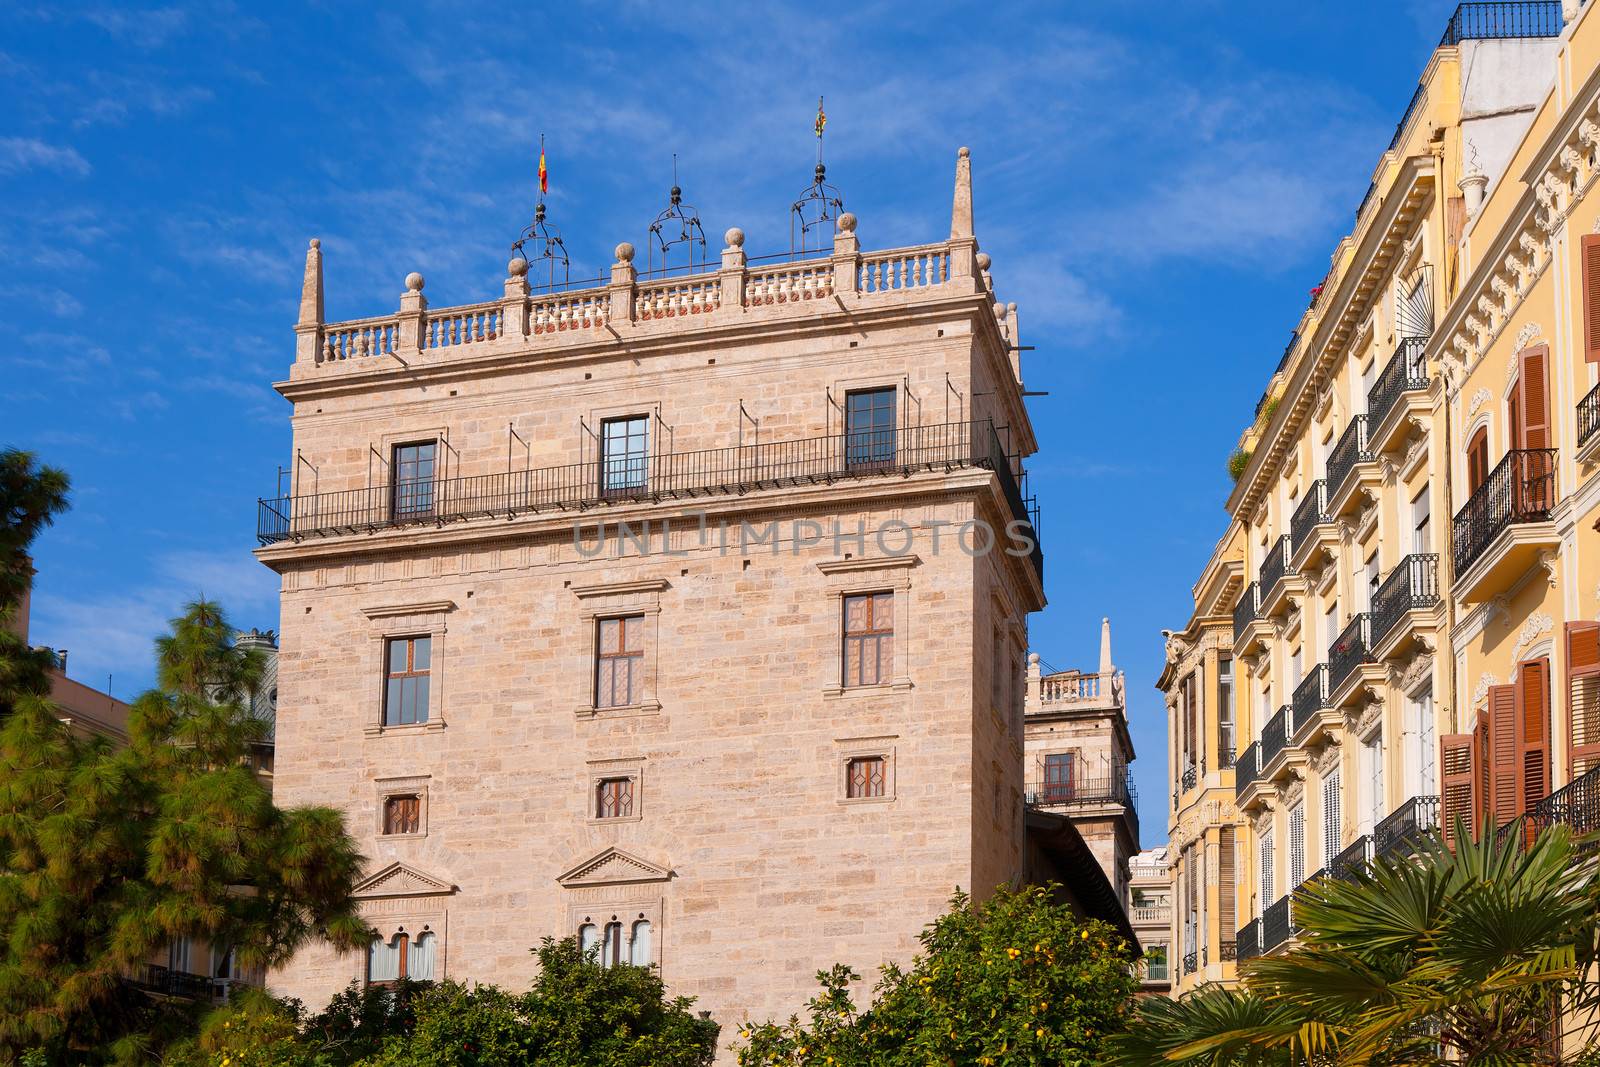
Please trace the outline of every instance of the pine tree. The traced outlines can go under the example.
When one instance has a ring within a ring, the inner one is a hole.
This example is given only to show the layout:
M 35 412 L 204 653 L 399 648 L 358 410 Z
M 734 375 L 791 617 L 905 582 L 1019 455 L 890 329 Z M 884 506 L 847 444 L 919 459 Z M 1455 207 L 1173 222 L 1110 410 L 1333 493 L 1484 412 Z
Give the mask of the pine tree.
M 127 747 L 73 735 L 48 702 L 48 681 L 11 642 L 0 649 L 0 925 L 0 1062 L 12 1062 L 29 1049 L 42 1049 L 51 1063 L 146 1062 L 169 1040 L 194 1027 L 192 1011 L 151 997 L 127 980 L 166 946 L 185 936 L 230 950 L 243 967 L 281 965 L 308 939 L 321 936 L 346 949 L 366 944 L 368 931 L 350 894 L 363 863 L 336 810 L 321 808 L 280 809 L 248 765 L 252 747 L 263 729 L 244 703 L 262 668 L 258 653 L 235 646 L 232 629 L 217 605 L 200 599 L 189 606 L 157 644 L 157 685 L 132 704 Z M 25 551 L 38 531 L 65 505 L 66 478 L 36 467 L 25 453 L 0 454 L 0 490 L 6 526 L 0 540 L 0 614 L 14 610 L 26 585 Z

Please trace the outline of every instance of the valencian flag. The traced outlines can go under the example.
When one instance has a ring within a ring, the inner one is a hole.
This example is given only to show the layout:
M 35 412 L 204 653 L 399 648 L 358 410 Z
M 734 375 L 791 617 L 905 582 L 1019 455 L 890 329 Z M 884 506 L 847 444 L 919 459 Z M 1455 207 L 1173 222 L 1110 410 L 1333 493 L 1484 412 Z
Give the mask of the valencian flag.
M 538 169 L 538 174 L 540 190 L 541 194 L 548 194 L 548 175 L 545 152 L 542 139 L 541 140 L 541 148 Z
M 826 123 L 826 117 L 823 108 L 823 98 L 819 96 L 819 103 L 817 115 L 815 123 L 815 135 L 820 139 L 823 135 Z

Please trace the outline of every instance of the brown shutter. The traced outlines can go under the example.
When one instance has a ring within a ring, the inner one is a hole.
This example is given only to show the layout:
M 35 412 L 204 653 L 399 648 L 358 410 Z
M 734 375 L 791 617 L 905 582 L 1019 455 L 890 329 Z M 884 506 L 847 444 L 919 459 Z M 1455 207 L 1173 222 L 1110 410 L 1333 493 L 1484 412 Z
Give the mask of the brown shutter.
M 1467 445 L 1469 481 L 1469 492 L 1476 491 L 1487 478 L 1488 473 L 1487 430 L 1481 427 Z
M 1457 818 L 1464 822 L 1470 832 L 1477 826 L 1478 820 L 1475 798 L 1475 743 L 1473 734 L 1450 734 L 1441 736 L 1441 819 L 1447 843 L 1453 841 Z
M 1492 800 L 1491 771 L 1493 765 L 1490 742 L 1490 728 L 1488 711 L 1487 707 L 1479 712 L 1474 725 L 1474 812 L 1475 817 L 1474 828 L 1475 835 L 1487 823 L 1491 821 Z
M 1521 402 L 1520 423 L 1520 442 L 1516 447 L 1528 449 L 1545 449 L 1550 447 L 1550 437 L 1547 368 L 1548 348 L 1542 344 L 1528 349 L 1519 354 L 1520 372 L 1518 387 Z
M 1518 814 L 1526 812 L 1550 793 L 1550 744 L 1548 723 L 1550 705 L 1549 660 L 1542 658 L 1535 661 L 1519 664 L 1516 684 L 1517 712 L 1517 745 L 1520 769 L 1519 779 Z
M 1590 234 L 1582 237 L 1581 247 L 1584 327 L 1585 341 L 1584 347 L 1586 360 L 1600 363 L 1600 235 Z
M 1488 692 L 1487 726 L 1488 772 L 1488 812 L 1493 818 L 1493 826 L 1497 828 L 1513 820 L 1520 812 L 1518 729 L 1518 685 L 1491 686 Z
M 1600 622 L 1580 622 L 1566 624 L 1568 691 L 1568 781 L 1573 780 L 1600 764 Z
M 1218 922 L 1222 941 L 1234 941 L 1238 927 L 1237 920 L 1236 893 L 1237 894 L 1235 828 L 1231 826 L 1222 826 L 1219 835 L 1219 909 Z

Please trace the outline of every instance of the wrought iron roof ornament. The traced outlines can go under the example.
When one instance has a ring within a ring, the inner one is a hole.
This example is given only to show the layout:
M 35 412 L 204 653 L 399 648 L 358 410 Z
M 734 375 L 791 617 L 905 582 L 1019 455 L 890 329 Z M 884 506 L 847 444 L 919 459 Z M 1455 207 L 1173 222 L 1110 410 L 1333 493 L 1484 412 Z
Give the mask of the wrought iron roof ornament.
M 673 154 L 674 179 L 669 196 L 669 206 L 657 215 L 649 228 L 647 259 L 647 271 L 651 273 L 669 270 L 672 250 L 680 245 L 685 246 L 688 259 L 686 266 L 690 273 L 708 266 L 708 247 L 698 214 L 694 206 L 682 204 L 682 191 L 677 179 L 677 154 Z
M 839 216 L 843 213 L 844 203 L 841 191 L 826 182 L 826 171 L 823 159 L 823 137 L 826 121 L 823 105 L 823 98 L 819 96 L 818 112 L 815 127 L 817 154 L 813 182 L 791 206 L 791 255 L 803 255 L 813 251 L 824 251 L 831 248 Z
M 543 275 L 548 280 L 540 287 L 551 289 L 565 288 L 570 283 L 570 260 L 559 230 L 548 224 L 544 199 L 547 185 L 545 166 L 544 138 L 541 134 L 539 189 L 533 220 L 511 245 L 513 257 L 522 259 L 529 267 L 527 272 L 531 280 Z M 537 271 L 533 267 L 533 260 L 538 260 L 541 265 Z M 560 278 L 555 277 L 559 268 Z

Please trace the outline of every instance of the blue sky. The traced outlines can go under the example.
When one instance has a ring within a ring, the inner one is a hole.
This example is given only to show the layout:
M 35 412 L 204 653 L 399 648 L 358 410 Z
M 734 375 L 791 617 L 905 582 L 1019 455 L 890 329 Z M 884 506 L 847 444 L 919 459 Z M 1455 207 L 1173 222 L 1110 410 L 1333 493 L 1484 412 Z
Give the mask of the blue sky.
M 1056 666 L 1094 665 L 1100 616 L 1112 616 L 1118 662 L 1127 670 L 1145 843 L 1165 837 L 1165 709 L 1152 684 L 1163 662 L 1159 629 L 1186 621 L 1190 586 L 1222 527 L 1226 458 L 1350 217 L 1453 5 L 1445 2 L 915 5 L 691 5 L 618 2 L 562 5 L 343 4 L 0 6 L 0 417 L 0 442 L 31 449 L 73 475 L 74 509 L 39 543 L 34 641 L 71 649 L 72 675 L 128 698 L 151 681 L 151 639 L 197 590 L 223 600 L 241 626 L 277 626 L 274 577 L 252 559 L 255 505 L 289 455 L 288 406 L 269 386 L 287 373 L 306 238 L 323 239 L 330 319 L 392 311 L 408 271 L 422 271 L 436 307 L 498 294 L 509 244 L 529 214 L 539 133 L 550 139 L 551 211 L 574 255 L 574 277 L 598 275 L 619 240 L 637 244 L 664 201 L 677 151 L 682 185 L 713 236 L 740 225 L 753 255 L 788 247 L 788 204 L 810 178 L 816 96 L 827 95 L 829 170 L 870 249 L 943 237 L 956 147 L 972 146 L 978 235 L 1003 298 L 1019 302 L 1027 384 L 1043 450 L 1030 467 L 1043 506 L 1049 609 L 1033 620 L 1033 648 Z

